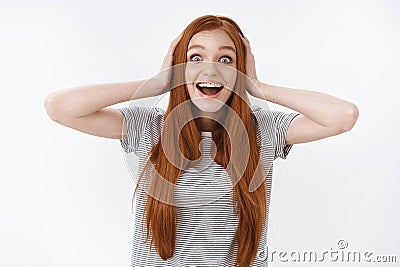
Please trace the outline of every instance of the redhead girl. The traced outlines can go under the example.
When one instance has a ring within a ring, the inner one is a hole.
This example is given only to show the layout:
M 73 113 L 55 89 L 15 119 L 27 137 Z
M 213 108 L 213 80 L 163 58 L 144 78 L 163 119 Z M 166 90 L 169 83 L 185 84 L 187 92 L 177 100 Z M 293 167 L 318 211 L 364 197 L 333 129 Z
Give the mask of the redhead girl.
M 267 227 L 273 162 L 278 157 L 285 159 L 293 145 L 313 141 L 343 133 L 352 129 L 358 117 L 358 110 L 355 104 L 323 93 L 275 86 L 264 83 L 257 78 L 254 59 L 249 42 L 239 27 L 232 19 L 222 16 L 205 15 L 192 21 L 172 43 L 162 65 L 162 72 L 151 78 L 137 81 L 81 86 L 54 92 L 45 99 L 45 106 L 49 117 L 58 123 L 88 134 L 119 140 L 126 153 L 135 153 L 139 158 L 140 178 L 136 186 L 135 224 L 132 254 L 132 266 L 266 266 Z M 134 105 L 115 109 L 107 106 L 136 99 L 160 95 L 169 92 L 169 101 L 167 109 Z M 264 109 L 250 103 L 248 95 L 288 107 L 295 112 L 286 112 Z

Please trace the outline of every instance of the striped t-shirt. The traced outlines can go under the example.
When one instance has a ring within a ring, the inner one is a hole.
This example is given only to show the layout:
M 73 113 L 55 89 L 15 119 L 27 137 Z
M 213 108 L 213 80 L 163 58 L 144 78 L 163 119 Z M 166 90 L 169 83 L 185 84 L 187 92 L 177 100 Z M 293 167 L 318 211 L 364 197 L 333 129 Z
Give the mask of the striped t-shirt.
M 225 169 L 214 161 L 209 150 L 213 144 L 211 132 L 201 132 L 202 140 L 200 144 L 201 160 L 199 164 L 183 171 L 178 179 L 174 193 L 174 200 L 176 204 L 177 218 L 176 246 L 173 257 L 165 261 L 161 259 L 154 247 L 150 250 L 150 242 L 144 243 L 145 234 L 142 218 L 147 194 L 139 187 L 135 201 L 135 210 L 133 244 L 131 262 L 131 266 L 221 266 L 235 266 L 237 246 L 234 238 L 238 223 L 238 219 L 233 209 L 232 200 L 232 183 Z M 270 198 L 273 161 L 279 157 L 285 159 L 291 148 L 291 144 L 285 145 L 285 138 L 288 127 L 293 118 L 300 114 L 264 109 L 255 105 L 251 107 L 256 120 L 256 127 L 257 141 L 260 145 L 260 158 L 264 168 L 267 197 L 267 221 Z M 158 142 L 164 120 L 165 111 L 157 107 L 131 106 L 118 108 L 124 116 L 127 129 L 127 139 L 121 139 L 120 143 L 126 153 L 134 152 L 139 160 L 138 172 L 142 171 L 146 157 L 152 146 Z M 267 238 L 267 223 L 263 231 L 258 250 L 257 256 L 252 266 L 267 266 L 266 252 Z

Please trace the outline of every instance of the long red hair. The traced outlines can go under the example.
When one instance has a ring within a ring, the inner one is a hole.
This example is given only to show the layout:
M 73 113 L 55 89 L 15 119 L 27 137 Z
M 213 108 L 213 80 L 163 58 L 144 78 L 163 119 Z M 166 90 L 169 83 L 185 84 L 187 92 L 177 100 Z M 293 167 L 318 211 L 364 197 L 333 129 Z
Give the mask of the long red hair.
M 144 214 L 145 219 L 144 224 L 147 232 L 146 243 L 151 235 L 151 246 L 154 245 L 161 258 L 165 260 L 173 256 L 176 242 L 176 227 L 178 222 L 176 208 L 173 204 L 173 190 L 182 171 L 188 167 L 187 160 L 194 160 L 199 159 L 201 155 L 198 146 L 201 140 L 201 133 L 193 118 L 190 97 L 185 82 L 184 68 L 179 71 L 175 69 L 171 78 L 171 84 L 179 84 L 170 91 L 169 103 L 165 115 L 165 120 L 160 139 L 152 148 L 148 156 L 148 160 L 137 184 L 136 191 L 143 176 L 151 179 Z M 236 115 L 229 113 L 223 127 L 218 127 L 213 133 L 212 137 L 217 149 L 215 156 L 215 161 L 225 168 L 231 179 L 233 187 L 232 194 L 233 207 L 238 217 L 239 222 L 236 234 L 237 247 L 236 266 L 250 266 L 256 257 L 259 243 L 266 220 L 266 193 L 264 181 L 255 191 L 249 192 L 250 182 L 256 177 L 259 181 L 263 181 L 264 173 L 260 165 L 259 147 L 256 138 L 256 132 L 254 119 L 245 88 L 245 75 L 238 75 L 234 90 L 226 104 Z M 236 46 L 237 66 L 238 73 L 246 74 L 245 64 L 246 60 L 245 48 L 241 38 L 243 34 L 238 25 L 229 18 L 222 16 L 205 15 L 192 21 L 184 31 L 180 40 L 175 49 L 173 56 L 173 65 L 184 64 L 187 60 L 188 44 L 193 35 L 201 31 L 219 29 L 224 30 L 230 37 Z M 172 164 L 164 151 L 176 151 L 180 151 Z M 243 153 L 239 153 L 243 148 L 244 144 L 250 152 L 248 158 L 244 158 Z M 161 142 L 161 140 L 169 140 L 173 137 L 177 137 L 177 142 Z M 183 128 L 179 131 L 179 123 L 185 121 Z M 178 112 L 171 112 L 179 105 Z M 153 179 L 157 177 L 162 177 L 162 179 Z M 172 201 L 162 201 L 168 199 Z M 151 169 L 155 170 L 152 174 Z

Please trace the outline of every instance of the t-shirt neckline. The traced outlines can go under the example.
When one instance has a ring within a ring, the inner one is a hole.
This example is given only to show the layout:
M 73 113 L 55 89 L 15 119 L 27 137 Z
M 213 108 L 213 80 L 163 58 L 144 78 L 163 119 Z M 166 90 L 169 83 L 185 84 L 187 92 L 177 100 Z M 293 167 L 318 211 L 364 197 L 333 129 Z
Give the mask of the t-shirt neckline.
M 210 131 L 201 131 L 201 135 L 203 136 L 207 136 L 212 137 L 212 132 Z

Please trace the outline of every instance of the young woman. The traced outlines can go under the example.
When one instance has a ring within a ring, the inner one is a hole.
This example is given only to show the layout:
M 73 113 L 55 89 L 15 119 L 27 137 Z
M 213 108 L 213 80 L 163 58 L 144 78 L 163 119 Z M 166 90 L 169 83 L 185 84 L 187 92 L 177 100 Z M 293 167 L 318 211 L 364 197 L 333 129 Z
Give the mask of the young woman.
M 265 253 L 269 202 L 273 162 L 277 157 L 286 158 L 293 144 L 308 142 L 343 133 L 351 129 L 358 118 L 358 109 L 353 103 L 325 94 L 311 91 L 273 86 L 259 81 L 256 74 L 254 59 L 249 42 L 235 22 L 228 17 L 207 15 L 196 19 L 172 43 L 162 65 L 162 72 L 150 80 L 81 86 L 52 93 L 46 98 L 45 107 L 51 119 L 61 124 L 91 135 L 119 139 L 126 153 L 134 152 L 139 158 L 140 179 L 137 188 L 135 225 L 132 258 L 132 266 L 267 266 L 266 258 L 259 255 Z M 135 99 L 159 95 L 169 91 L 170 97 L 166 111 L 157 107 L 132 106 L 115 109 L 106 107 L 114 104 Z M 289 113 L 265 109 L 250 105 L 247 94 L 290 108 L 297 112 Z

